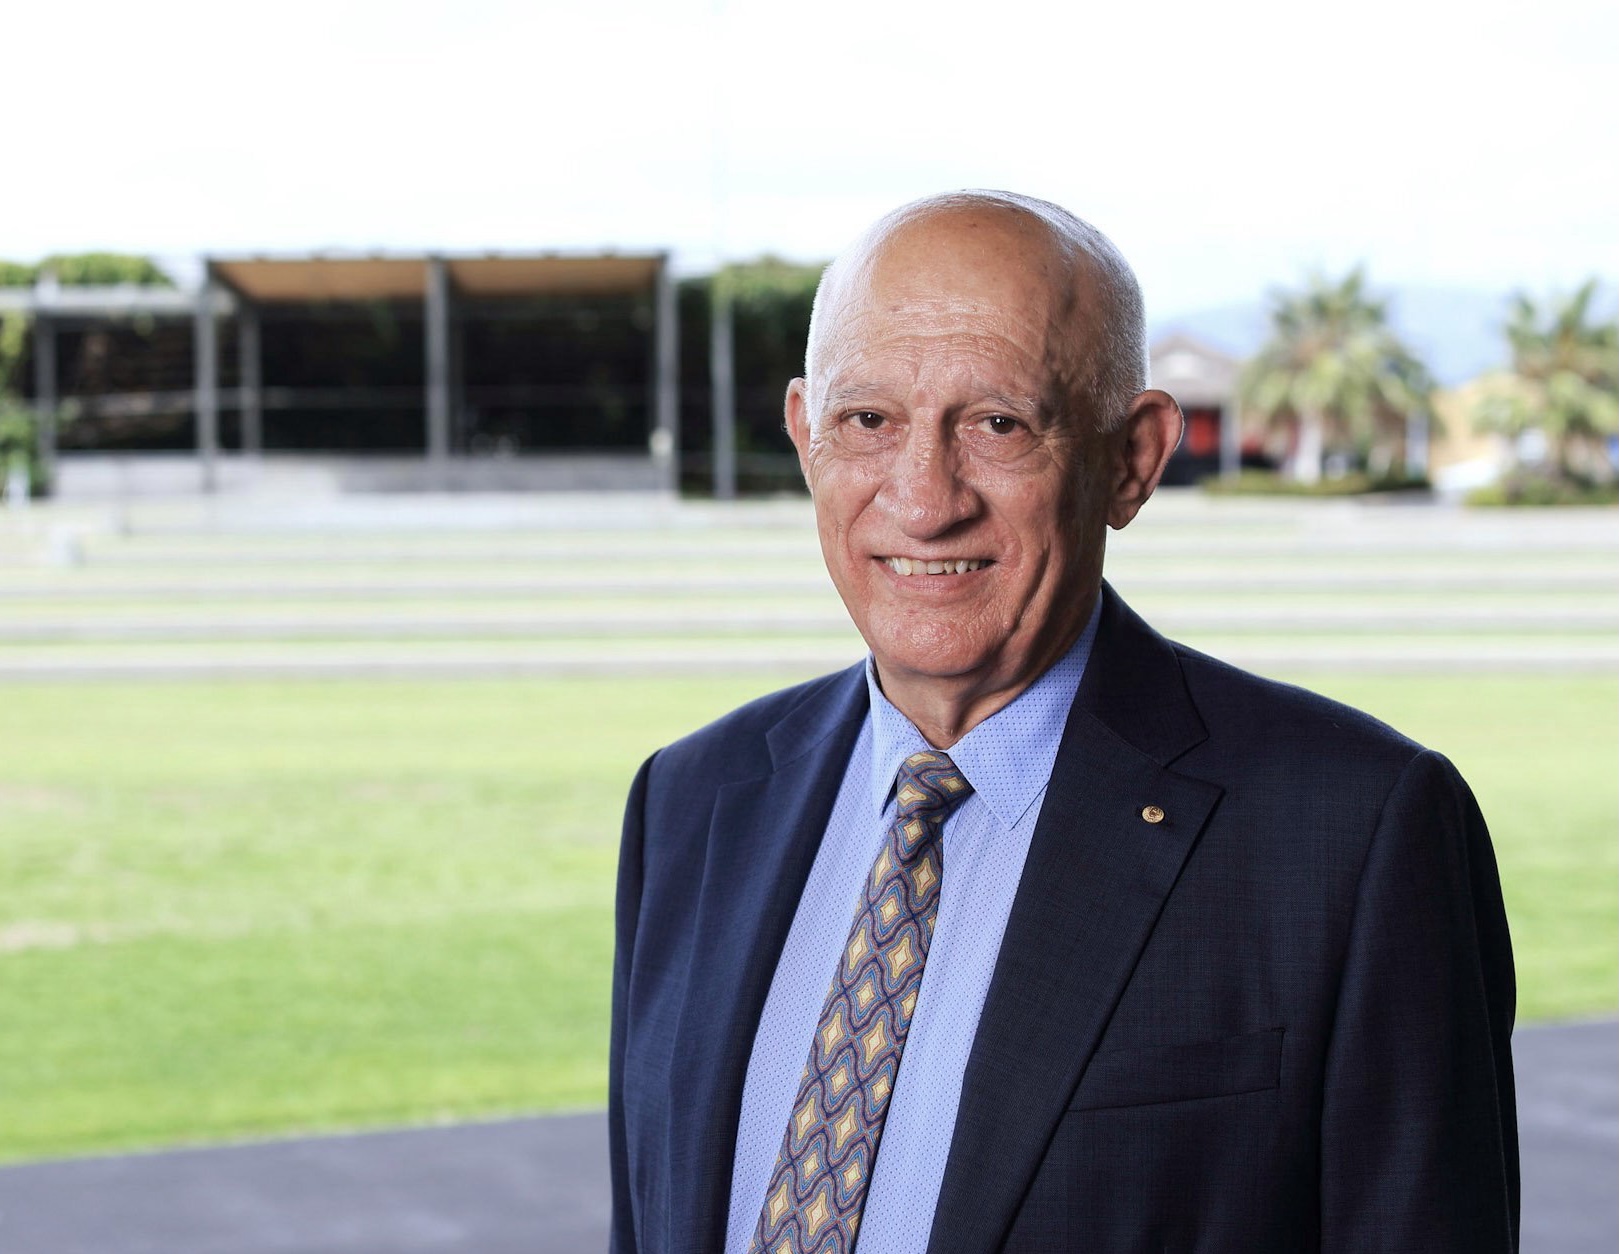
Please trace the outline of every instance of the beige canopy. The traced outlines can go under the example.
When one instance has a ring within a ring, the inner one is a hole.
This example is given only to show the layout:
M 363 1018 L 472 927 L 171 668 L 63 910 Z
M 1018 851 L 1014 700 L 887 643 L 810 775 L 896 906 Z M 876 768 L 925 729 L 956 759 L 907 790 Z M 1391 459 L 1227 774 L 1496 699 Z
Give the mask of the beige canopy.
M 240 297 L 259 304 L 274 303 L 426 299 L 432 262 L 440 262 L 456 295 L 468 299 L 546 295 L 593 295 L 649 293 L 655 290 L 665 258 L 661 255 L 608 254 L 588 255 L 544 254 L 313 256 L 290 257 L 210 258 L 209 273 Z

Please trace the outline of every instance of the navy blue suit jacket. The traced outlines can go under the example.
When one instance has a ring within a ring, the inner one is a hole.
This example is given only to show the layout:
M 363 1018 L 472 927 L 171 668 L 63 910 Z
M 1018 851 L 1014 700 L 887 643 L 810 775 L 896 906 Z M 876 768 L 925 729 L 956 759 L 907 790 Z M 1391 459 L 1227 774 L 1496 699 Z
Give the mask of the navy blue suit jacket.
M 1486 829 L 1467 787 L 1448 762 L 1364 715 L 1300 690 L 1265 681 L 1162 639 L 1108 591 L 1094 652 L 1065 730 L 971 1053 L 929 1248 L 938 1254 L 990 1251 L 1450 1251 L 1485 1254 L 1516 1248 L 1517 1153 L 1510 1043 L 1515 983 L 1497 873 Z M 860 666 L 756 701 L 653 756 L 635 780 L 626 816 L 618 892 L 610 1103 L 615 1248 L 624 1254 L 722 1250 L 744 1073 L 772 974 L 868 702 Z

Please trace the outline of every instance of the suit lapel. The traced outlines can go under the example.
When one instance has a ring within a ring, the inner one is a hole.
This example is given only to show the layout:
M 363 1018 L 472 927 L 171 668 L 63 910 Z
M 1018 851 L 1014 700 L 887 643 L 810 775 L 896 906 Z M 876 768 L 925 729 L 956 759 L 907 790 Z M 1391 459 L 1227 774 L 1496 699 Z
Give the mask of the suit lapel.
M 696 911 L 698 920 L 689 987 L 676 1036 L 676 1055 L 671 1066 L 673 1109 L 669 1131 L 670 1178 L 680 1183 L 671 1199 L 672 1248 L 695 1251 L 719 1250 L 724 1244 L 734 1149 L 744 1081 L 757 1023 L 802 890 L 820 843 L 867 706 L 863 666 L 841 674 L 781 721 L 767 736 L 775 769 L 767 776 L 724 786 L 717 795 Z
M 1207 735 L 1185 689 L 1174 652 L 1108 590 L 1096 646 L 1057 756 L 970 1056 L 929 1247 L 933 1254 L 998 1248 L 1203 824 L 1222 790 L 1168 769 L 1167 764 Z M 1140 813 L 1149 805 L 1163 809 L 1163 821 L 1149 824 Z

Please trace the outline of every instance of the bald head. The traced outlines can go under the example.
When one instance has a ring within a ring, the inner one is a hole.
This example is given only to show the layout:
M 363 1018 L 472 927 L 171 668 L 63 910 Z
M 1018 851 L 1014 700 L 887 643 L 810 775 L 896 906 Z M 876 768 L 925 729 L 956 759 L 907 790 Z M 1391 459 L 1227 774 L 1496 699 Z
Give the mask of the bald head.
M 1146 386 L 1145 329 L 1140 291 L 1132 270 L 1105 235 L 1058 205 L 1005 191 L 965 191 L 932 197 L 903 206 L 877 222 L 827 268 L 818 287 L 809 332 L 806 378 L 811 411 L 818 409 L 820 381 L 846 325 L 860 307 L 874 299 L 891 299 L 899 288 L 930 291 L 939 301 L 979 302 L 994 299 L 1036 310 L 1046 326 L 1048 379 L 1055 394 L 1044 399 L 1091 421 L 1098 430 L 1111 431 L 1123 422 L 1131 399 Z

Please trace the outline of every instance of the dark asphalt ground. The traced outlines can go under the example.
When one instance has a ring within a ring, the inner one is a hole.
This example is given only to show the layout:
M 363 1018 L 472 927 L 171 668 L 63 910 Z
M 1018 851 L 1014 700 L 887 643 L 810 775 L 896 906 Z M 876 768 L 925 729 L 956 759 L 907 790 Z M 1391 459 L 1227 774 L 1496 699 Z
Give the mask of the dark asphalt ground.
M 607 1207 L 605 1119 L 588 1114 L 24 1165 L 0 1169 L 0 1254 L 563 1254 L 605 1250 Z M 1619 1020 L 1526 1029 L 1515 1039 L 1524 1183 L 1523 1254 L 1613 1254 L 1619 1247 Z

